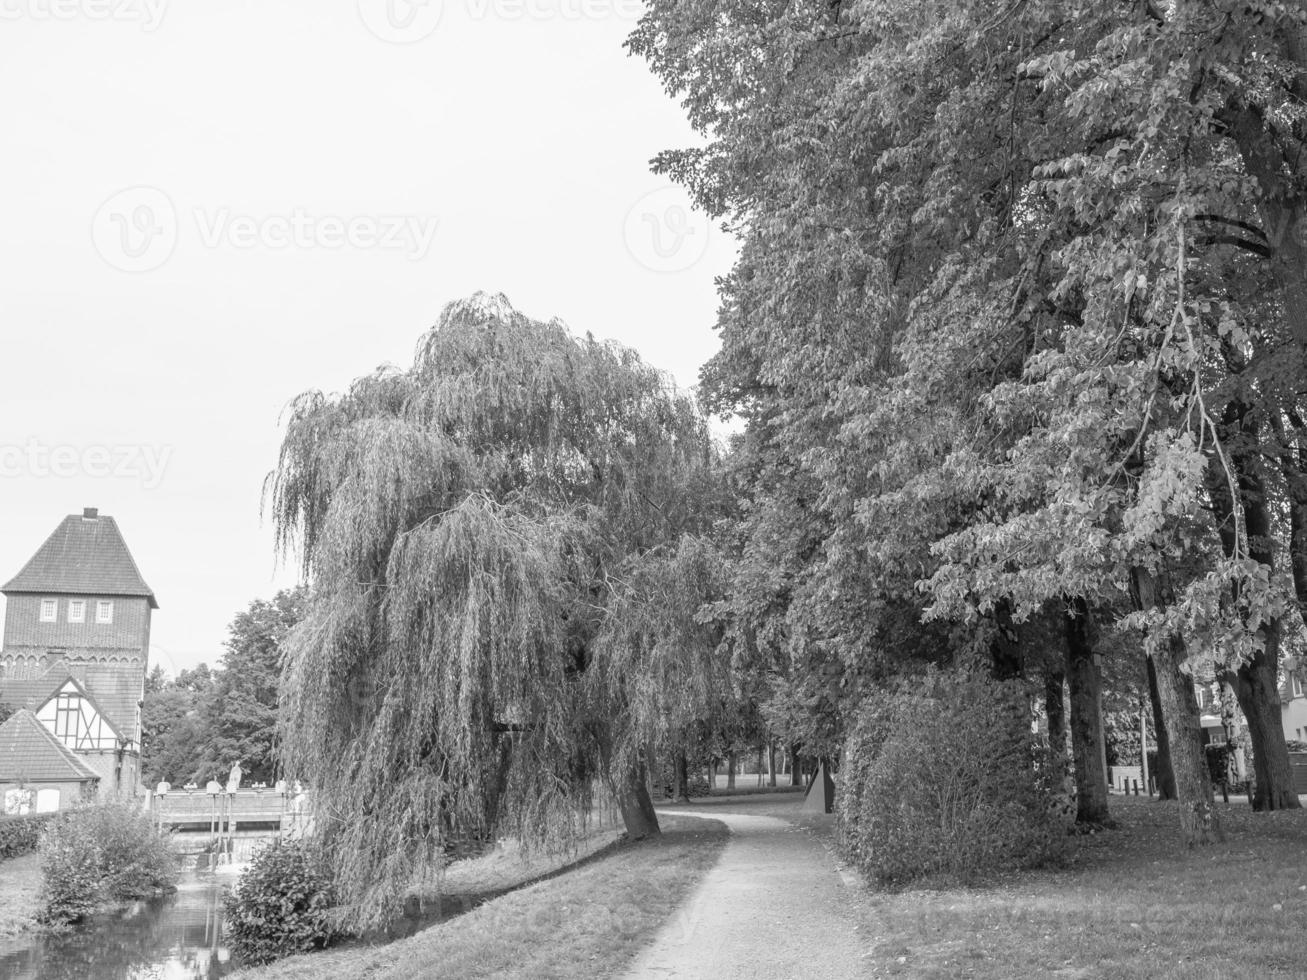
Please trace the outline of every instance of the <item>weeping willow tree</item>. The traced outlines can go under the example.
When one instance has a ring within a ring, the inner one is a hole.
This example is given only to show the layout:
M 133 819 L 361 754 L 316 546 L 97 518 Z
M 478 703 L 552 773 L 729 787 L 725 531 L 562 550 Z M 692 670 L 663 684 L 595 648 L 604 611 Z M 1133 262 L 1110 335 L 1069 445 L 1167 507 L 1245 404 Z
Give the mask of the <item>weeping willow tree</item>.
M 342 396 L 305 393 L 293 403 L 277 470 L 269 478 L 270 505 L 281 553 L 297 556 L 312 590 L 308 614 L 288 644 L 283 690 L 283 750 L 287 771 L 308 779 L 316 789 L 316 821 L 352 925 L 369 925 L 388 914 L 408 883 L 438 867 L 450 841 L 508 834 L 538 846 L 563 846 L 576 834 L 595 782 L 610 787 L 632 838 L 659 832 L 639 765 L 639 743 L 656 713 L 647 674 L 658 660 L 614 622 L 632 609 L 628 575 L 655 556 L 677 554 L 683 537 L 703 532 L 718 470 L 716 449 L 693 401 L 627 348 L 573 336 L 560 322 L 535 322 L 513 310 L 502 296 L 479 295 L 448 305 L 406 371 L 385 369 L 360 379 Z

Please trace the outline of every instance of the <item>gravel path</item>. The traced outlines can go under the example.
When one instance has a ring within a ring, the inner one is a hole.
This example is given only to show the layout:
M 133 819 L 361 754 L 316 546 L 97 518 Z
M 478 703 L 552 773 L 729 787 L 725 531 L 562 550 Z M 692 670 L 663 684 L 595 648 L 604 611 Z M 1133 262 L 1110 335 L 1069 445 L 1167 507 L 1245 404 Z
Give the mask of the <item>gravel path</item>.
M 625 980 L 656 980 L 702 978 L 706 980 L 839 980 L 870 975 L 870 962 L 859 959 L 865 948 L 847 911 L 855 896 L 839 874 L 825 846 L 804 830 L 776 817 L 738 813 L 716 807 L 700 810 L 678 808 L 671 813 L 710 817 L 725 822 L 733 834 L 720 860 L 683 907 L 661 930 L 650 947 L 638 956 Z

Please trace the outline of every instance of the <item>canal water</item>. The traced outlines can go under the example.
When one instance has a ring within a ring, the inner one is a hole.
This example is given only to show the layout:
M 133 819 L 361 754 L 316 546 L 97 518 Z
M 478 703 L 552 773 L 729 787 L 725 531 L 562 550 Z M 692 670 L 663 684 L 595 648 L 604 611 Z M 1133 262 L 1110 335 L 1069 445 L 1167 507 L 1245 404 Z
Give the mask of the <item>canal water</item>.
M 174 894 L 134 904 L 115 913 L 99 916 L 63 935 L 30 935 L 0 941 L 0 980 L 215 980 L 234 968 L 223 942 L 223 898 L 228 888 L 237 881 L 235 875 L 185 871 Z

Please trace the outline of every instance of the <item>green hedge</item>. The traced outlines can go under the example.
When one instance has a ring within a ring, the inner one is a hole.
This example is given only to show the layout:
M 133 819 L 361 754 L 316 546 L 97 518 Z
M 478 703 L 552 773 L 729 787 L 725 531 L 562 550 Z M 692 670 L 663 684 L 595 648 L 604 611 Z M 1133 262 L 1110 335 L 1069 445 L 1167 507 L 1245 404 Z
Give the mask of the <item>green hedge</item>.
M 42 831 L 58 815 L 53 813 L 0 817 L 0 860 L 18 857 L 35 852 L 38 847 Z
M 968 881 L 985 874 L 1058 862 L 1067 847 L 1067 828 L 1059 801 L 1064 765 L 1054 758 L 1031 728 L 1030 692 L 1020 683 L 1000 683 L 981 673 L 932 671 L 865 707 L 846 745 L 837 800 L 837 823 L 841 848 L 854 864 L 881 885 L 900 886 L 919 880 Z

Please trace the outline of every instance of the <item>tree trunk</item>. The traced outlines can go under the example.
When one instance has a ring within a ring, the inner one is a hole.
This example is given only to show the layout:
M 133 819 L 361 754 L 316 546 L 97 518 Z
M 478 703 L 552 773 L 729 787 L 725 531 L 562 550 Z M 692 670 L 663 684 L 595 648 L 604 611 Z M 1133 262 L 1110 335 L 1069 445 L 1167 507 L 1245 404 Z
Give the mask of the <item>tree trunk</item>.
M 1225 672 L 1222 679 L 1233 689 L 1248 726 L 1252 746 L 1255 784 L 1252 806 L 1254 810 L 1261 811 L 1300 808 L 1286 743 L 1277 683 L 1279 634 L 1278 621 L 1264 625 L 1265 649 L 1257 652 L 1251 660 L 1232 672 Z
M 995 632 L 991 647 L 991 670 L 995 680 L 1008 680 L 1023 677 L 1023 665 L 1017 627 L 1012 621 L 1011 604 L 1006 598 L 996 604 L 994 612 Z
M 777 787 L 776 759 L 776 747 L 774 742 L 769 740 L 767 744 L 768 762 L 768 773 L 769 787 L 773 788 Z
M 649 793 L 643 765 L 638 764 L 627 768 L 615 786 L 615 794 L 629 840 L 639 840 L 660 834 L 659 824 Z
M 727 785 L 727 791 L 735 789 L 736 783 L 737 753 L 733 750 L 727 753 L 728 766 Z
M 597 734 L 603 768 L 621 814 L 628 839 L 637 840 L 660 834 L 660 829 L 648 788 L 644 746 L 637 748 L 631 759 L 624 763 L 619 758 L 612 732 L 605 725 Z
M 708 780 L 710 792 L 716 788 L 717 771 L 719 763 L 718 757 L 711 757 L 708 768 Z
M 1146 665 L 1150 699 L 1153 718 L 1156 752 L 1156 765 L 1154 775 L 1157 784 L 1159 801 L 1176 800 L 1175 779 L 1171 764 L 1168 739 L 1163 717 L 1160 694 L 1158 689 L 1156 667 L 1152 656 L 1146 656 Z
M 798 751 L 798 746 L 792 743 L 789 747 L 790 786 L 798 786 L 802 785 L 802 777 L 799 764 Z
M 1300 808 L 1285 741 L 1278 687 L 1278 674 L 1281 625 L 1278 618 L 1270 618 L 1253 625 L 1262 640 L 1262 647 L 1247 661 L 1222 675 L 1233 689 L 1248 725 L 1256 784 L 1252 803 L 1255 810 Z M 1249 449 L 1242 448 L 1231 451 L 1231 464 L 1235 472 L 1239 505 L 1243 511 L 1249 556 L 1264 566 L 1269 577 L 1274 575 L 1274 532 L 1259 458 L 1251 456 Z M 1238 543 L 1235 531 L 1236 501 L 1231 498 L 1227 474 L 1217 460 L 1208 466 L 1207 483 L 1217 519 L 1218 533 L 1227 558 L 1234 555 Z M 1237 445 L 1256 445 L 1261 434 L 1260 423 L 1240 400 L 1231 400 L 1223 414 L 1222 425 L 1227 437 L 1242 436 Z M 1238 604 L 1240 597 L 1237 583 L 1232 598 Z
M 1065 758 L 1067 751 L 1067 727 L 1065 705 L 1065 671 L 1050 666 L 1045 673 L 1045 706 L 1048 728 L 1049 746 L 1058 754 L 1059 758 Z
M 675 779 L 676 783 L 674 797 L 677 802 L 689 803 L 688 780 L 688 759 L 684 748 L 678 748 L 675 752 L 674 761 Z
M 1212 789 L 1200 735 L 1200 722 L 1192 678 L 1180 669 L 1187 656 L 1183 640 L 1173 635 L 1159 643 L 1154 654 L 1157 684 L 1179 809 L 1181 833 L 1190 847 L 1222 839 L 1216 812 L 1212 806 Z M 1137 565 L 1131 572 L 1135 602 L 1142 609 L 1156 608 L 1160 601 L 1158 585 L 1152 574 Z
M 1075 771 L 1077 824 L 1105 824 L 1110 822 L 1108 809 L 1107 778 L 1101 751 L 1102 723 L 1100 708 L 1101 673 L 1094 656 L 1094 627 L 1087 605 L 1083 599 L 1075 599 L 1065 622 L 1067 652 L 1067 673 L 1070 690 L 1071 737 Z

